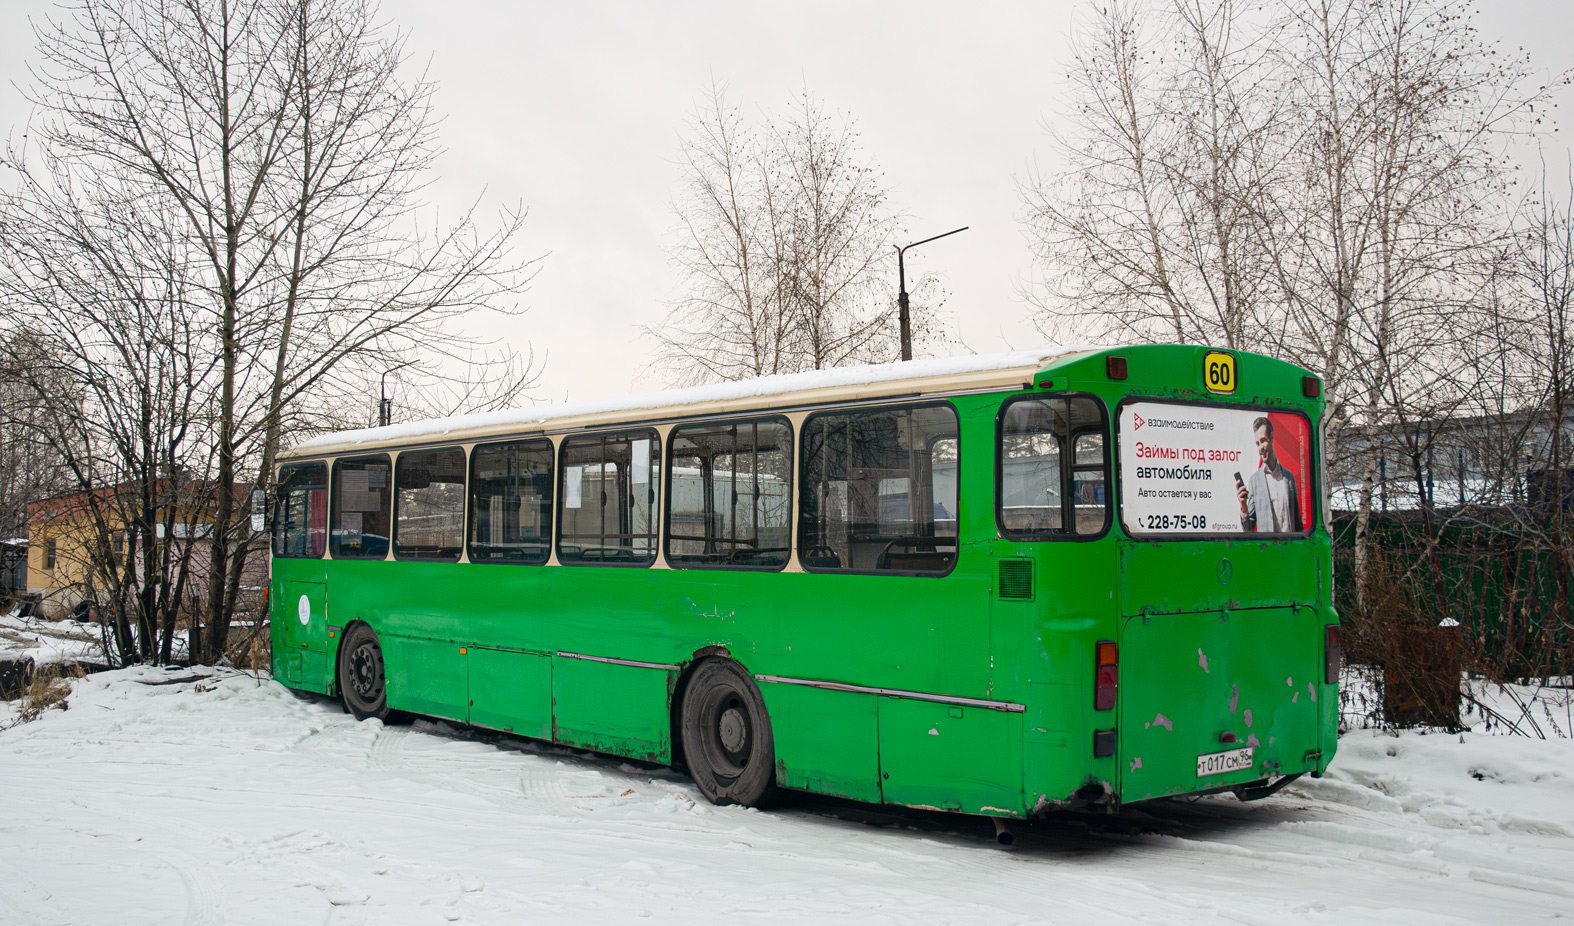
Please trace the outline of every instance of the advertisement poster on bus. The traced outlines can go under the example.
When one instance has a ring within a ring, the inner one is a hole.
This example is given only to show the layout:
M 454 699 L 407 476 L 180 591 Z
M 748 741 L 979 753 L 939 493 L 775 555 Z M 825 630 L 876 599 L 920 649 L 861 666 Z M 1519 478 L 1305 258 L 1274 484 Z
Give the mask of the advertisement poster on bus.
M 1300 413 L 1159 402 L 1134 402 L 1122 406 L 1119 419 L 1122 521 L 1131 534 L 1302 534 L 1314 521 L 1309 420 Z

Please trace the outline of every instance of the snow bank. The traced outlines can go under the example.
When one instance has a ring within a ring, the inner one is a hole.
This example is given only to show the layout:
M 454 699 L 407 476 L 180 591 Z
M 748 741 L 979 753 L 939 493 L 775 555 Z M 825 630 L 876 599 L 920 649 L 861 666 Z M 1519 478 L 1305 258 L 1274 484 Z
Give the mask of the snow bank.
M 99 625 L 78 623 L 70 620 L 50 621 L 19 616 L 18 608 L 0 616 L 0 661 L 30 660 L 35 666 L 63 663 L 84 662 L 92 664 L 105 664 L 102 641 L 98 634 Z

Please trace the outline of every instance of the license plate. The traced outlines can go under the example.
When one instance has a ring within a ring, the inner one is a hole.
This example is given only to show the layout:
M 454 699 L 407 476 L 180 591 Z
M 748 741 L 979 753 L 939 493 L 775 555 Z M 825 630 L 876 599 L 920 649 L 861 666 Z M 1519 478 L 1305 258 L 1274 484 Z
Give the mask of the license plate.
M 1203 777 L 1228 773 L 1248 769 L 1253 765 L 1253 757 L 1254 747 L 1248 746 L 1242 748 L 1220 753 L 1200 755 L 1197 760 L 1197 777 Z

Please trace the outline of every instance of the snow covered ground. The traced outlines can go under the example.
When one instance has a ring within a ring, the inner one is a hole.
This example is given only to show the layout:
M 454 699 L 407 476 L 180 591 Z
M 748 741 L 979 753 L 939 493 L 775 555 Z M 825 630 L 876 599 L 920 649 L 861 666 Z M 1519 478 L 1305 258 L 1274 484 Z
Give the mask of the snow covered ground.
M 1115 817 L 1054 819 L 1032 825 L 1009 849 L 996 846 L 987 820 L 881 809 L 810 797 L 770 813 L 708 806 L 686 780 L 670 772 L 428 722 L 402 727 L 355 721 L 330 702 L 298 698 L 265 678 L 207 670 L 132 668 L 79 679 L 68 705 L 0 734 L 0 924 L 167 924 L 716 923 L 1097 923 L 1398 924 L 1519 923 L 1574 919 L 1574 742 L 1488 735 L 1351 733 L 1325 780 L 1299 782 L 1271 799 L 1245 805 L 1228 796 L 1141 805 Z M 15 705 L 0 705 L 0 728 L 15 719 Z
M 0 615 L 0 660 L 28 660 L 34 665 L 79 662 L 103 664 L 103 643 L 99 625 L 79 623 L 71 620 L 51 621 L 19 616 L 19 608 Z

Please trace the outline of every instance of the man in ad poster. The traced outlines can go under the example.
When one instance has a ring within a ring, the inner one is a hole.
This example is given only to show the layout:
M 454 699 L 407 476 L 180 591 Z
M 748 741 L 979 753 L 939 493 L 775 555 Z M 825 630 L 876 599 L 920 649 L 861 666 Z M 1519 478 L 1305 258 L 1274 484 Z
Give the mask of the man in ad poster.
M 1273 439 L 1274 424 L 1268 417 L 1257 417 L 1253 422 L 1253 436 L 1261 465 L 1243 483 L 1239 473 L 1235 473 L 1243 530 L 1276 533 L 1300 533 L 1303 529 L 1299 509 L 1297 488 L 1293 475 L 1279 461 Z

